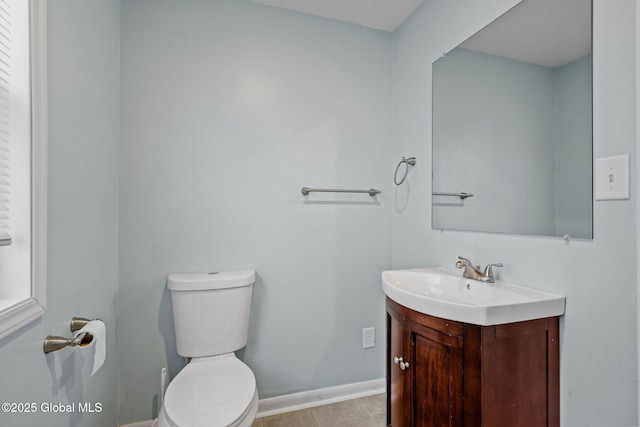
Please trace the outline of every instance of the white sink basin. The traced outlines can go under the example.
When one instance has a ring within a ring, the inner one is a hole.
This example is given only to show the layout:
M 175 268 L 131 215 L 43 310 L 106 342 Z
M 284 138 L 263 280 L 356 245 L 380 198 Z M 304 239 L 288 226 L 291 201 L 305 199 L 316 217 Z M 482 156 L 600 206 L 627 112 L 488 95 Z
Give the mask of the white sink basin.
M 565 314 L 565 296 L 550 293 L 524 287 L 497 280 L 490 284 L 462 277 L 462 271 L 451 270 L 443 268 L 424 268 L 407 270 L 391 270 L 382 272 L 382 286 L 385 293 L 392 300 L 404 306 L 419 312 L 446 319 L 479 325 L 495 325 L 555 316 Z

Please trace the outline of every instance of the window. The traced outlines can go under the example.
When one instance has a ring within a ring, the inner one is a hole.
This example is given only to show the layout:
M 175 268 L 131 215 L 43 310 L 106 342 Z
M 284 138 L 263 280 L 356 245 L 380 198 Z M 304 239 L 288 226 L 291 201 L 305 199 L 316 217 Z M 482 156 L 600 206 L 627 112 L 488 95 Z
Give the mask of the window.
M 45 0 L 0 0 L 0 338 L 33 321 L 44 313 L 46 305 L 46 133 L 46 19 Z

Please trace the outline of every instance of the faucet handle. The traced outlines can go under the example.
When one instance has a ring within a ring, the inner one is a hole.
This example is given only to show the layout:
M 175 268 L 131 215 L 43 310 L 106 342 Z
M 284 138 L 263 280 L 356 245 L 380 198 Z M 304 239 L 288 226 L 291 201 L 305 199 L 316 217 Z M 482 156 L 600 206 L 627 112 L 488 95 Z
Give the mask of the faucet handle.
M 478 274 L 480 274 L 480 269 L 481 269 L 480 265 L 474 266 L 472 262 L 468 259 L 461 256 L 458 256 L 458 260 L 455 265 L 456 265 L 456 268 L 460 269 L 464 268 L 468 269 L 473 270 Z
M 457 266 L 455 267 L 460 269 L 463 268 L 467 266 L 471 268 L 473 268 L 474 267 L 471 261 L 461 256 L 458 256 L 458 260 L 455 265 Z
M 483 275 L 483 277 L 489 278 L 493 278 L 493 271 L 492 267 L 503 267 L 503 264 L 501 263 L 495 263 L 491 264 L 488 264 L 485 269 Z

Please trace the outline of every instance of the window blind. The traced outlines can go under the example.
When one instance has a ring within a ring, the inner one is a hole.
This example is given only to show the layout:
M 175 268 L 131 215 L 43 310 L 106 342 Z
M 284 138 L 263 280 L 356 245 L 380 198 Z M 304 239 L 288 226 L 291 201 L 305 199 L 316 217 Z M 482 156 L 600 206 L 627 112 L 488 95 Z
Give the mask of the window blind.
M 12 49 L 12 23 L 11 6 L 8 0 L 0 0 L 0 246 L 10 245 L 12 241 L 10 224 L 11 212 L 10 213 L 11 202 L 11 118 L 12 106 L 12 92 L 11 81 L 13 60 Z

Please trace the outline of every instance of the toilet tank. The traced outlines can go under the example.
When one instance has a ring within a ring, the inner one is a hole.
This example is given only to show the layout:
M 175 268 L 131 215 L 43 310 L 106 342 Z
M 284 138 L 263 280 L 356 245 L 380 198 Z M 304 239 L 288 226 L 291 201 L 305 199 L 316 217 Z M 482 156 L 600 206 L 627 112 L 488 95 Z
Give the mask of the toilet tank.
M 173 274 L 169 275 L 167 285 L 171 293 L 177 351 L 180 356 L 193 358 L 218 355 L 233 352 L 245 346 L 247 341 L 250 308 L 253 285 L 255 281 L 255 271 L 251 270 L 222 272 Z

